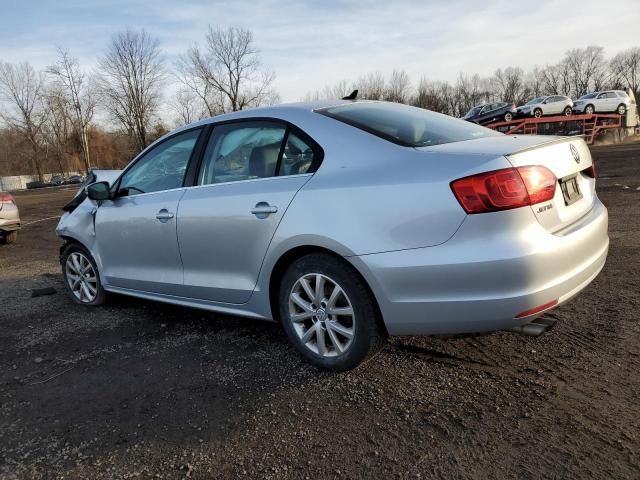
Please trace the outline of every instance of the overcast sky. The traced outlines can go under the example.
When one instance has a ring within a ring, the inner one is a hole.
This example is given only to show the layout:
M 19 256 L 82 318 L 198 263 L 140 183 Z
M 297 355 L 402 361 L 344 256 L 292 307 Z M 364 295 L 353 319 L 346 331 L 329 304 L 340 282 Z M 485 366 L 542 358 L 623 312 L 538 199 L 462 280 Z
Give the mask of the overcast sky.
M 640 45 L 640 0 L 583 0 L 493 1 L 451 0 L 445 1 L 409 0 L 361 1 L 331 0 L 310 2 L 273 0 L 263 1 L 169 0 L 2 0 L 0 20 L 0 60 L 12 62 L 28 61 L 41 68 L 54 60 L 56 44 L 67 48 L 87 66 L 93 66 L 113 33 L 128 27 L 143 28 L 159 39 L 169 62 L 195 42 L 203 42 L 208 24 L 224 26 L 239 25 L 252 30 L 266 66 L 276 72 L 276 87 L 284 101 L 299 101 L 306 93 L 344 79 L 352 80 L 364 73 L 380 71 L 386 74 L 393 69 L 406 69 L 415 81 L 423 75 L 432 80 L 455 80 L 459 72 L 491 74 L 499 67 L 514 65 L 528 70 L 534 65 L 555 64 L 567 49 L 594 44 L 603 46 L 608 57 L 623 49 Z

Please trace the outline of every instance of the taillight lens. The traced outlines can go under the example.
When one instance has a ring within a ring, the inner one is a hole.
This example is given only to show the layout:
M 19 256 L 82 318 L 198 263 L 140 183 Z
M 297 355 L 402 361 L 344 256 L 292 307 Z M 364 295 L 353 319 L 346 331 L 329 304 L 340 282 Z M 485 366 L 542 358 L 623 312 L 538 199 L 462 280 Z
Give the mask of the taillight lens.
M 12 195 L 4 193 L 0 193 L 0 204 L 5 203 L 15 204 L 15 201 Z
M 509 168 L 487 172 L 452 181 L 451 186 L 454 194 L 466 212 L 471 214 L 505 210 L 531 205 L 550 200 L 554 197 L 557 180 L 554 174 L 544 166 L 523 166 L 525 167 Z

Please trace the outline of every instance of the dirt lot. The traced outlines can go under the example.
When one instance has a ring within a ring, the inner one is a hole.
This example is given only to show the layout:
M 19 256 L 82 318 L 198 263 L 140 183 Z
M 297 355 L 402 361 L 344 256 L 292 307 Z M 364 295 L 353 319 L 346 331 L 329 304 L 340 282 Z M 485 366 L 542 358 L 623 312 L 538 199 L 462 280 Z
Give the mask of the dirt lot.
M 536 339 L 504 333 L 467 339 L 395 338 L 364 368 L 341 375 L 319 373 L 299 359 L 278 326 L 117 296 L 107 308 L 87 309 L 74 305 L 64 292 L 57 258 L 59 243 L 54 234 L 55 219 L 25 225 L 15 245 L 0 247 L 0 478 L 238 478 L 454 478 L 459 479 L 556 478 L 640 478 L 640 147 L 636 145 L 596 148 L 600 195 L 610 212 L 611 251 L 607 264 L 600 276 L 577 300 L 555 311 L 559 321 L 553 332 Z M 24 223 L 58 215 L 73 189 L 16 194 Z M 55 286 L 56 295 L 31 298 L 31 288 Z

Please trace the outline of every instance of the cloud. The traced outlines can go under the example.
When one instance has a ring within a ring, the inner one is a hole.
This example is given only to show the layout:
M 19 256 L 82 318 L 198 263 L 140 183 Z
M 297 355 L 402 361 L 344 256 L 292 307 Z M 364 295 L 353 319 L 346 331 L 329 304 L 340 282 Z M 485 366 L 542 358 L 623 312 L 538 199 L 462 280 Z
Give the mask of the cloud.
M 467 0 L 432 2 L 423 0 L 375 1 L 350 1 L 338 0 L 295 2 L 280 0 L 252 1 L 222 1 L 164 0 L 126 1 L 68 0 L 64 2 L 29 2 L 9 0 L 0 22 L 0 59 L 15 62 L 26 60 L 41 68 L 53 60 L 56 44 L 68 48 L 86 64 L 93 66 L 112 34 L 126 27 L 144 28 L 160 40 L 170 62 L 194 43 L 203 41 L 208 25 L 240 25 L 253 30 L 265 64 L 277 73 L 276 86 L 285 101 L 299 100 L 308 92 L 344 79 L 353 80 L 362 74 L 375 71 L 388 72 L 395 68 L 407 70 L 415 80 L 423 75 L 434 80 L 454 80 L 460 72 L 490 74 L 500 67 L 513 65 L 528 69 L 535 65 L 556 63 L 567 49 L 594 44 L 603 45 L 608 55 L 638 43 L 636 32 L 640 11 L 639 0 L 620 0 L 613 7 L 596 0 L 574 1 L 543 1 L 532 3 L 506 1 L 482 2 Z

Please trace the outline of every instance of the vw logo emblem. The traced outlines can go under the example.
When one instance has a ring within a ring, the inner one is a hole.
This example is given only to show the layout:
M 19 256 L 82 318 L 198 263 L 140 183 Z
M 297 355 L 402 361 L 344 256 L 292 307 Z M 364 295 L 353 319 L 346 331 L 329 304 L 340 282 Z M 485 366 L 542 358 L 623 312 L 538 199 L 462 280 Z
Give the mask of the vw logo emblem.
M 570 147 L 571 152 L 574 160 L 575 160 L 575 162 L 579 164 L 580 162 L 580 155 L 577 149 L 574 145 L 571 144 Z

